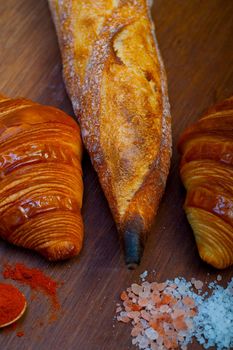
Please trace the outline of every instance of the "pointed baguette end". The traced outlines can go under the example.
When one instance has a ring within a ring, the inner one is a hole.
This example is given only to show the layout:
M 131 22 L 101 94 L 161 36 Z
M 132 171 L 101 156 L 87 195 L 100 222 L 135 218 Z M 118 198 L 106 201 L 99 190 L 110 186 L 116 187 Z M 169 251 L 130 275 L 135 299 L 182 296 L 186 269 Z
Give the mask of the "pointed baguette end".
M 135 269 L 140 263 L 141 258 L 143 249 L 141 244 L 140 235 L 136 232 L 132 230 L 126 230 L 123 237 L 124 237 L 124 242 L 125 258 L 125 262 L 129 270 L 130 269 Z

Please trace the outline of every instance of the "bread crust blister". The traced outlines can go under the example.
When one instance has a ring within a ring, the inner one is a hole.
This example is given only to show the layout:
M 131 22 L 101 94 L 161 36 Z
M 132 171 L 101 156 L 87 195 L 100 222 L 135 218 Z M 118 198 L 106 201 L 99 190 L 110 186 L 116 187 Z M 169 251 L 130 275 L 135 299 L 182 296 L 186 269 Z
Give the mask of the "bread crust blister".
M 149 4 L 144 0 L 96 0 L 71 0 L 65 1 L 49 0 L 50 6 L 57 32 L 62 56 L 64 80 L 76 115 L 80 123 L 83 141 L 89 153 L 112 212 L 125 248 L 126 263 L 131 266 L 139 263 L 146 237 L 150 229 L 164 190 L 170 164 L 171 150 L 171 119 L 167 91 L 166 76 L 154 32 L 153 24 L 149 14 Z

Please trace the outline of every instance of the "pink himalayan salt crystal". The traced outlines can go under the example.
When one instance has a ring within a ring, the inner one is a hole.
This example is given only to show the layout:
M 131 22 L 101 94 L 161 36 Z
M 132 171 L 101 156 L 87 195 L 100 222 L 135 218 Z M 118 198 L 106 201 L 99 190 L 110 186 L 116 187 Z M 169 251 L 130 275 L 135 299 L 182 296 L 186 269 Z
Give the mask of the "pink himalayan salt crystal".
M 126 292 L 124 291 L 123 291 L 120 296 L 121 300 L 124 301 L 128 299 L 128 296 Z
M 161 302 L 161 298 L 159 294 L 158 295 L 156 294 L 152 294 L 151 299 L 151 300 L 153 303 L 154 304 L 160 304 Z
M 135 293 L 134 292 L 130 292 L 128 295 L 129 298 L 132 299 L 135 297 Z
M 126 307 L 131 305 L 131 301 L 130 303 L 129 299 L 127 299 L 123 301 L 123 306 Z
M 122 307 L 120 306 L 119 305 L 116 309 L 116 313 L 118 313 L 122 311 Z
M 186 323 L 184 319 L 184 316 L 180 316 L 176 318 L 175 318 L 173 322 L 173 324 L 175 328 L 177 331 L 182 330 L 187 330 L 188 328 Z
M 171 312 L 171 308 L 167 305 L 162 305 L 161 307 L 160 305 L 159 311 L 162 313 L 170 313 Z
M 146 310 L 149 311 L 153 310 L 154 306 L 153 302 L 150 300 L 149 301 L 149 302 L 147 306 L 146 305 Z
M 129 317 L 131 319 L 136 319 L 137 320 L 140 316 L 140 312 L 136 311 L 131 311 L 127 312 L 127 317 Z
M 176 289 L 177 288 L 177 284 L 173 283 L 172 284 L 171 283 L 169 287 L 173 289 Z
M 151 350 L 159 350 L 159 349 L 158 345 L 154 342 L 151 342 L 150 347 Z
M 125 310 L 126 312 L 130 312 L 131 311 L 131 307 L 127 306 L 125 306 Z
M 173 313 L 171 315 L 173 319 L 175 319 L 181 316 L 184 316 L 185 312 L 185 310 L 177 308 L 178 309 L 175 309 Z
M 147 321 L 150 321 L 151 317 L 149 313 L 144 310 L 142 310 L 140 314 L 141 314 L 141 317 Z
M 144 291 L 140 293 L 139 292 L 139 297 L 143 299 L 145 299 L 149 297 L 150 295 L 150 291 L 148 290 L 146 290 Z
M 187 296 L 183 298 L 183 303 L 191 308 L 194 308 L 195 307 L 195 303 L 193 299 Z
M 151 288 L 151 283 L 147 281 L 146 281 L 142 283 L 142 287 L 144 288 L 148 288 L 147 287 Z
M 143 289 L 142 286 L 139 285 L 135 283 L 133 284 L 132 284 L 131 288 L 133 293 L 138 296 L 141 292 L 142 294 Z
M 203 287 L 203 282 L 199 280 L 195 280 L 194 285 L 194 287 L 198 290 L 202 289 Z
M 178 335 L 177 338 L 181 343 L 184 339 L 184 336 L 180 335 Z
M 166 288 L 167 284 L 166 282 L 162 283 L 157 283 L 154 288 L 154 290 L 162 291 Z
M 129 317 L 122 315 L 124 316 L 119 315 L 118 317 L 117 315 L 117 320 L 121 322 L 126 323 L 130 322 L 130 318 L 127 318 Z
M 157 285 L 158 283 L 157 282 L 152 282 L 151 285 L 152 292 L 154 290 L 157 290 Z
M 186 314 L 187 316 L 188 317 L 194 318 L 192 317 L 196 316 L 197 312 L 197 311 L 193 309 L 189 309 L 191 310 L 188 310 Z
M 145 282 L 142 284 L 143 288 L 141 292 L 140 290 L 139 297 L 145 298 L 148 298 L 151 292 L 151 287 L 150 283 L 146 282 Z
M 132 329 L 131 334 L 132 337 L 136 337 L 141 333 L 142 329 L 142 327 L 141 329 L 138 325 L 136 326 Z
M 150 310 L 150 314 L 154 317 L 152 318 L 157 318 L 160 314 L 158 309 L 152 309 L 154 310 Z
M 126 299 L 123 303 L 123 305 L 125 309 L 125 311 L 129 312 L 130 310 L 131 312 L 131 303 L 127 300 Z
M 148 303 L 148 299 L 146 298 L 142 298 L 140 296 L 138 302 L 139 306 L 145 307 Z

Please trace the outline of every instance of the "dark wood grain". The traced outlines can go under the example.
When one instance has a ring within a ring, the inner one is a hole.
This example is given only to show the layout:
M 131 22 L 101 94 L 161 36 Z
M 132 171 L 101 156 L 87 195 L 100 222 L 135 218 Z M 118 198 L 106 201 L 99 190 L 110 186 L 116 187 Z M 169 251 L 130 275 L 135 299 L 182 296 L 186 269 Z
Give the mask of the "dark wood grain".
M 176 150 L 176 143 L 181 132 L 186 126 L 199 117 L 203 110 L 212 104 L 233 94 L 233 0 L 156 0 L 153 9 L 158 38 L 168 77 L 169 93 L 173 119 L 173 155 L 171 169 L 165 193 L 157 217 L 147 244 L 141 265 L 136 271 L 129 271 L 125 268 L 115 226 L 106 201 L 99 185 L 97 177 L 86 153 L 83 162 L 85 189 L 83 212 L 85 224 L 85 245 L 80 257 L 64 263 L 51 264 L 34 254 L 0 241 L 1 263 L 21 261 L 33 267 L 40 267 L 51 276 L 66 283 L 60 288 L 59 295 L 63 310 L 58 320 L 51 324 L 47 323 L 49 303 L 42 298 L 29 303 L 27 315 L 20 323 L 25 332 L 25 336 L 19 339 L 14 332 L 1 332 L 0 348 L 6 350 L 10 349 L 33 350 L 49 349 L 58 350 L 74 349 L 83 350 L 120 350 L 133 349 L 130 338 L 130 327 L 120 325 L 113 321 L 115 306 L 121 291 L 134 281 L 138 280 L 139 273 L 145 270 L 149 270 L 151 279 L 155 278 L 151 271 L 156 270 L 156 280 L 161 281 L 178 276 L 183 276 L 187 278 L 196 277 L 208 282 L 214 280 L 219 272 L 204 264 L 199 258 L 192 233 L 182 208 L 185 193 L 179 178 L 178 169 L 179 157 Z M 66 93 L 62 79 L 60 56 L 52 20 L 45 0 L 0 0 L 0 31 L 1 35 L 0 60 L 1 92 L 13 97 L 18 95 L 27 97 L 41 103 L 54 105 L 73 115 L 72 108 Z M 221 273 L 223 277 L 222 283 L 224 286 L 233 274 L 233 269 L 229 268 Z M 195 343 L 189 346 L 189 350 L 200 349 L 200 346 Z M 22 288 L 29 299 L 30 293 L 26 286 Z M 43 326 L 38 325 L 40 321 L 44 322 Z

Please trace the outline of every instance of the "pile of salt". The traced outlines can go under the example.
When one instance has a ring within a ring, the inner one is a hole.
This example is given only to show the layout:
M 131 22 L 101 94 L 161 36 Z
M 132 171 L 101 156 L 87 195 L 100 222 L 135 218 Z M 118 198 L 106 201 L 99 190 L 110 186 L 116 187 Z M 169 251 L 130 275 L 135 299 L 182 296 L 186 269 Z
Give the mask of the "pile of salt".
M 216 284 L 212 285 L 213 291 L 212 295 L 201 303 L 198 308 L 198 313 L 194 320 L 195 324 L 195 332 L 194 334 L 197 339 L 206 349 L 214 345 L 218 350 L 223 349 L 231 349 L 233 346 L 233 278 L 229 283 L 226 289 Z
M 116 312 L 118 313 L 117 320 L 128 324 L 131 320 L 133 327 L 131 334 L 133 344 L 138 346 L 139 349 L 152 350 L 177 349 L 178 348 L 187 349 L 187 345 L 191 342 L 193 337 L 206 348 L 215 346 L 217 350 L 230 349 L 233 345 L 233 278 L 226 289 L 217 285 L 217 282 L 221 280 L 221 276 L 217 275 L 217 281 L 210 283 L 208 287 L 213 290 L 211 295 L 202 292 L 203 282 L 192 278 L 190 283 L 183 278 L 175 278 L 174 280 L 161 283 L 154 282 L 150 283 L 144 280 L 148 271 L 140 276 L 143 282 L 142 284 L 132 284 L 127 290 L 121 294 L 124 310 L 119 305 Z

